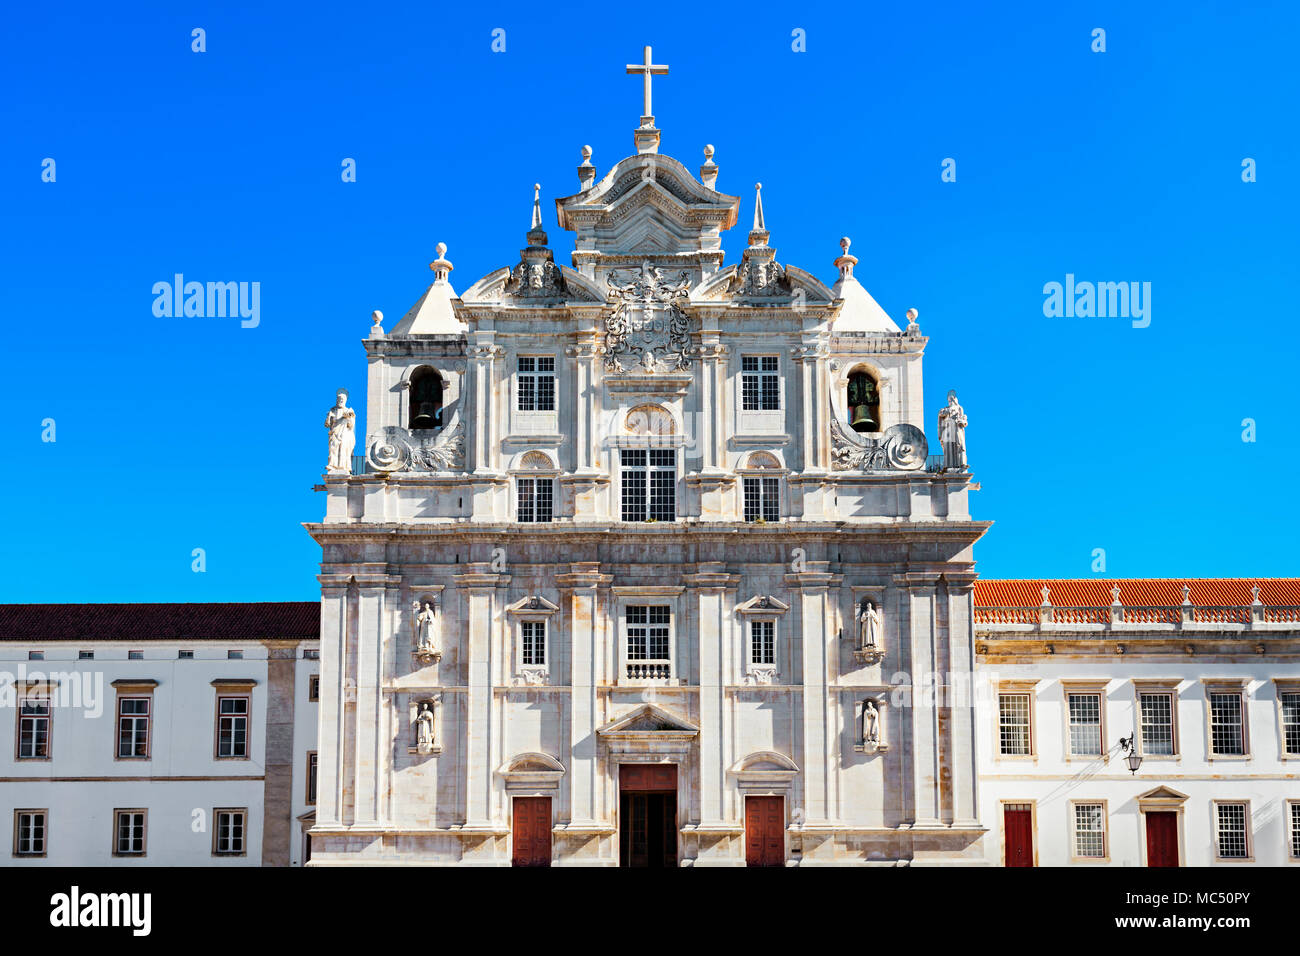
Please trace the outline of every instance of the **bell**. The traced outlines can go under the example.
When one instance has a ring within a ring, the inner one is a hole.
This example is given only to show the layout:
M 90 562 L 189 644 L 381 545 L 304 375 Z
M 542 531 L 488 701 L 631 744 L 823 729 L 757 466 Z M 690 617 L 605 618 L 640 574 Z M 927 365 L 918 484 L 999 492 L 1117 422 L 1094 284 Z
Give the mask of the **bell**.
M 864 432 L 875 430 L 876 424 L 870 415 L 868 406 L 864 405 L 859 405 L 852 408 L 851 426 L 855 431 Z
M 419 404 L 419 411 L 412 425 L 415 429 L 436 427 L 436 420 L 434 416 L 434 407 L 433 403 L 427 402 Z

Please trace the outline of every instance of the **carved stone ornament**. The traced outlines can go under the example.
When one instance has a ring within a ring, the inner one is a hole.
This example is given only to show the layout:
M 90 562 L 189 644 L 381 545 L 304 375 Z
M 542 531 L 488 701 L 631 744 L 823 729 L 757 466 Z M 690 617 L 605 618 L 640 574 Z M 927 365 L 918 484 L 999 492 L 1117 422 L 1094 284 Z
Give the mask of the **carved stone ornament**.
M 877 662 L 884 657 L 883 638 L 883 623 L 880 607 L 869 599 L 861 603 L 858 612 L 858 640 L 854 656 L 860 661 L 868 664 Z
M 418 702 L 414 722 L 416 752 L 422 755 L 428 755 L 438 752 L 436 741 L 436 717 L 434 700 L 425 700 Z
M 856 752 L 867 754 L 883 753 L 889 750 L 884 727 L 884 704 L 867 697 L 862 703 L 862 735 L 860 741 L 854 748 Z
M 564 297 L 567 293 L 567 286 L 561 270 L 554 262 L 548 259 L 540 261 L 522 261 L 513 268 L 504 288 L 505 293 L 516 298 L 527 299 L 538 299 Z
M 416 658 L 424 664 L 434 663 L 440 660 L 441 654 L 437 647 L 439 629 L 436 610 L 432 603 L 415 601 L 412 606 L 413 616 L 413 632 Z
M 639 273 L 612 272 L 607 279 L 613 309 L 605 318 L 604 354 L 606 371 L 625 372 L 636 366 L 649 373 L 679 371 L 688 369 L 690 348 L 689 321 L 681 306 L 689 296 L 690 280 L 687 272 L 683 269 L 673 281 L 665 279 L 663 272 L 645 261 Z
M 744 678 L 745 685 L 772 685 L 775 681 L 777 671 L 775 666 L 752 666 L 746 674 Z
M 372 442 L 367 455 L 367 462 L 372 470 L 378 473 L 456 471 L 464 467 L 464 442 L 461 425 L 458 420 L 454 425 L 443 428 L 434 435 L 417 438 L 401 426 L 385 426 L 381 435 Z
M 790 296 L 793 291 L 783 266 L 770 257 L 746 255 L 732 279 L 730 293 L 745 297 L 777 297 Z
M 879 471 L 916 471 L 924 468 L 928 451 L 928 445 L 924 433 L 914 425 L 903 423 L 890 426 L 879 439 L 865 437 L 847 428 L 832 414 L 831 420 L 832 462 L 834 470 Z

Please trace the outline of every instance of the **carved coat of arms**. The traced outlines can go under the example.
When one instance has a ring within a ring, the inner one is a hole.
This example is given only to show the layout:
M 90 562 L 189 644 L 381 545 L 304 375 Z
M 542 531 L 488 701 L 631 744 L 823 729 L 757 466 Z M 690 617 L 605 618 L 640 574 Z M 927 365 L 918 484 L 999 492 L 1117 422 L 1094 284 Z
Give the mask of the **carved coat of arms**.
M 685 370 L 690 362 L 689 319 L 681 307 L 689 295 L 690 282 L 688 273 L 683 269 L 673 280 L 666 279 L 661 269 L 652 267 L 647 260 L 638 273 L 627 274 L 613 271 L 606 280 L 614 307 L 605 319 L 605 337 L 603 348 L 606 371 L 625 372 L 635 365 L 648 372 Z

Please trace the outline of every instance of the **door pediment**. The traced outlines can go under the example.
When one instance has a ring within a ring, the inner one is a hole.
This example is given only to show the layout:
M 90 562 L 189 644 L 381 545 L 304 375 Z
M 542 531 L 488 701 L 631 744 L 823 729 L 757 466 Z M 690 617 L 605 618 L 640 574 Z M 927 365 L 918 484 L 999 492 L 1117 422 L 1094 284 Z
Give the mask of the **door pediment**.
M 643 739 L 647 738 L 672 739 L 692 738 L 698 735 L 700 728 L 684 718 L 650 703 L 644 703 L 621 717 L 597 729 L 595 734 L 607 739 Z

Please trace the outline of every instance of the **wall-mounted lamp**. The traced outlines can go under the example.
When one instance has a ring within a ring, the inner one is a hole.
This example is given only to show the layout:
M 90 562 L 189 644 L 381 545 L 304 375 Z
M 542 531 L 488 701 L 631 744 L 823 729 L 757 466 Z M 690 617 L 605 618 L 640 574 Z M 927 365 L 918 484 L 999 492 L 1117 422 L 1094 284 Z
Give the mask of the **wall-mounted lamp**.
M 1131 733 L 1129 737 L 1120 739 L 1119 744 L 1124 750 L 1126 755 L 1125 757 L 1127 765 L 1131 772 L 1135 775 L 1141 764 L 1143 758 L 1136 748 L 1135 741 L 1135 734 Z

